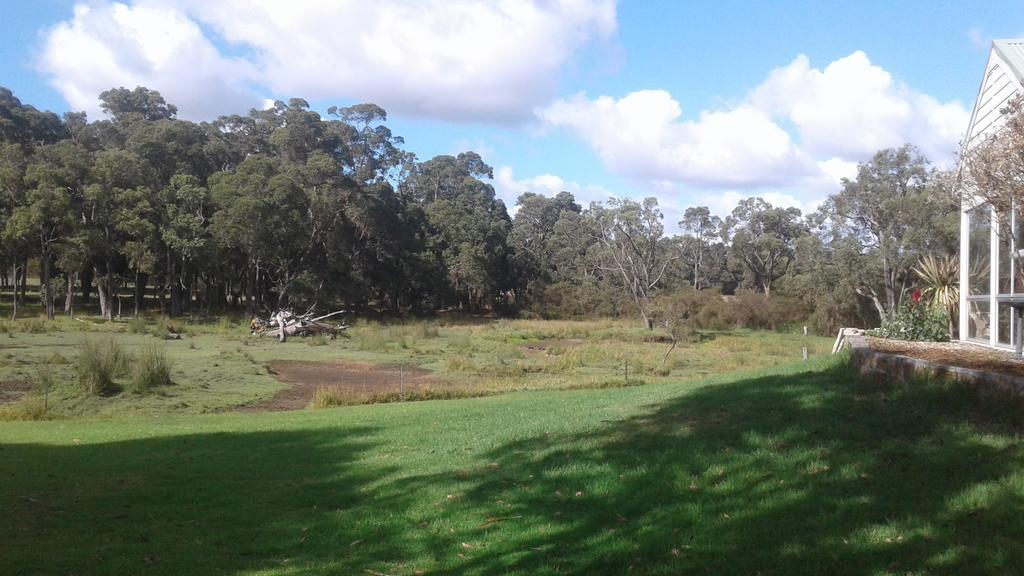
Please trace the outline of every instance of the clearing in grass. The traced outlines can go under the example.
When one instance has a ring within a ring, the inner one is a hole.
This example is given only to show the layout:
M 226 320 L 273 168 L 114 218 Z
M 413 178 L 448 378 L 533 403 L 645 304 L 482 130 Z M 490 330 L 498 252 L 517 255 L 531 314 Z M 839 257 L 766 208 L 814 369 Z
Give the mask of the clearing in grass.
M 345 337 L 335 340 L 294 338 L 283 344 L 273 339 L 250 336 L 243 322 L 226 320 L 177 324 L 172 328 L 184 338 L 165 341 L 166 323 L 154 319 L 109 323 L 65 320 L 51 323 L 26 320 L 5 324 L 7 335 L 0 338 L 0 398 L 1 418 L 68 417 L 294 409 L 375 402 L 478 396 L 521 390 L 604 388 L 692 380 L 754 366 L 769 366 L 799 360 L 803 346 L 814 356 L 828 353 L 830 340 L 793 333 L 745 331 L 706 332 L 672 350 L 668 337 L 624 321 L 567 321 L 479 320 L 471 322 L 424 321 L 395 324 L 358 322 Z M 38 366 L 52 367 L 52 382 L 46 414 L 34 409 L 39 401 L 30 384 Z

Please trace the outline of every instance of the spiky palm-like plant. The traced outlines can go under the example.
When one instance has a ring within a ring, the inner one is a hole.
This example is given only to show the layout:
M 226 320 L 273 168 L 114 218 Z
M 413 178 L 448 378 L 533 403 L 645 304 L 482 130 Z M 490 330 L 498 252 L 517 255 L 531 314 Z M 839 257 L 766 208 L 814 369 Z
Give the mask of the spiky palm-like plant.
M 951 339 L 953 335 L 953 319 L 956 315 L 959 302 L 959 261 L 957 257 L 948 255 L 936 256 L 929 254 L 920 259 L 918 263 L 912 268 L 922 285 L 921 295 L 932 306 L 940 306 L 949 313 L 950 321 L 949 329 Z

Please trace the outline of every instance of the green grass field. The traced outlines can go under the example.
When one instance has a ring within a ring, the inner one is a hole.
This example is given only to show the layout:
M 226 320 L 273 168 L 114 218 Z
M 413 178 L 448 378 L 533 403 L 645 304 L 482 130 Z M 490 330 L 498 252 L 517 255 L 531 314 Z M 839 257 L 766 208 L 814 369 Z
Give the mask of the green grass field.
M 894 388 L 857 383 L 841 359 L 822 359 L 686 382 L 597 390 L 516 392 L 483 398 L 376 405 L 272 414 L 220 414 L 0 423 L 0 574 L 823 574 L 1011 574 L 1024 572 L 1024 454 L 1020 449 L 1020 405 L 936 382 Z
M 827 356 L 830 340 L 794 334 L 757 332 L 706 333 L 670 353 L 662 337 L 627 321 L 429 321 L 388 325 L 360 322 L 338 341 L 294 339 L 285 344 L 250 336 L 239 321 L 183 323 L 183 340 L 163 341 L 163 322 L 38 321 L 0 322 L 0 383 L 35 383 L 49 374 L 46 421 L 0 423 L 0 574 L 683 574 L 999 574 L 1024 572 L 1024 455 L 1019 454 L 1020 404 L 935 382 L 892 388 L 857 383 L 841 359 Z M 275 360 L 415 366 L 436 375 L 447 395 L 484 397 L 267 413 L 237 413 L 285 388 L 266 369 Z M 160 347 L 171 361 L 173 383 L 146 394 L 131 393 L 126 374 L 107 395 L 87 396 L 78 388 L 77 361 L 85 340 L 114 342 L 136 362 L 145 348 Z M 4 419 L 39 418 L 37 385 L 19 401 L 0 406 Z M 812 361 L 799 362 L 805 346 Z

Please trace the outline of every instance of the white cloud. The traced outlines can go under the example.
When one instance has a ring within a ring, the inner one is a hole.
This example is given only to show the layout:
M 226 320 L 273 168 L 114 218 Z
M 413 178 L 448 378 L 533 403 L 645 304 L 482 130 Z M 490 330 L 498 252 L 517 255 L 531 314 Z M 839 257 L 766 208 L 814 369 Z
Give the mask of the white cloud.
M 814 203 L 812 199 L 836 190 L 841 177 L 854 177 L 857 162 L 867 160 L 875 151 L 909 142 L 917 145 L 936 163 L 950 161 L 970 114 L 960 102 L 942 102 L 897 83 L 887 71 L 871 63 L 863 52 L 856 52 L 821 69 L 813 68 L 805 55 L 774 71 L 740 103 L 724 109 L 700 111 L 692 120 L 684 118 L 682 105 L 665 90 L 636 91 L 618 99 L 603 95 L 593 99 L 581 94 L 558 101 L 536 112 L 544 126 L 567 128 L 589 144 L 611 172 L 643 182 L 668 181 L 699 190 L 744 190 L 767 197 L 766 187 L 777 191 L 806 207 Z M 715 197 L 724 206 L 731 202 Z
M 185 116 L 202 117 L 212 115 L 200 98 L 188 98 L 188 91 L 233 98 L 245 95 L 253 106 L 262 102 L 243 88 L 253 83 L 273 97 L 373 101 L 393 113 L 460 121 L 510 122 L 528 118 L 532 109 L 555 95 L 560 71 L 591 41 L 611 39 L 617 28 L 615 0 L 544 0 L 481 2 L 469 0 L 398 0 L 325 2 L 262 0 L 137 0 L 130 5 L 102 2 L 76 6 L 74 18 L 47 32 L 40 66 L 73 106 L 92 108 L 95 94 L 113 84 L 144 84 L 173 96 Z M 218 50 L 216 41 L 245 56 L 230 59 Z
M 745 104 L 727 111 L 705 111 L 694 121 L 681 121 L 682 107 L 668 92 L 661 90 L 632 92 L 619 100 L 604 95 L 592 101 L 582 94 L 560 100 L 538 112 L 542 121 L 549 125 L 570 128 L 592 146 L 606 166 L 615 173 L 638 179 L 683 181 L 699 184 L 715 184 L 724 183 L 738 185 L 780 183 L 808 173 L 814 165 L 798 151 L 787 133 L 762 112 Z
M 586 206 L 592 201 L 605 202 L 611 197 L 619 197 L 620 195 L 600 186 L 594 185 L 586 185 L 573 181 L 568 181 L 561 177 L 551 174 L 542 174 L 537 176 L 520 179 L 516 179 L 512 167 L 506 165 L 496 169 L 493 183 L 497 196 L 504 200 L 511 214 L 516 210 L 516 200 L 522 193 L 531 192 L 550 197 L 564 191 L 572 193 L 579 205 Z
M 755 194 L 733 190 L 729 190 L 724 192 L 712 194 L 701 194 L 697 196 L 694 205 L 707 206 L 712 213 L 724 218 L 730 215 L 740 201 L 753 196 L 757 196 L 762 198 L 774 207 L 788 208 L 793 207 L 800 209 L 804 215 L 814 212 L 824 200 L 824 197 L 807 200 L 803 200 L 792 195 L 778 192 L 767 192 Z
M 806 56 L 800 55 L 788 65 L 771 72 L 766 81 L 756 88 L 749 97 L 751 104 L 775 117 L 790 120 L 799 132 L 801 146 L 811 154 L 835 156 L 846 158 L 865 158 L 880 149 L 912 142 L 935 160 L 946 160 L 954 152 L 960 136 L 969 121 L 969 113 L 960 102 L 940 103 L 932 97 L 915 91 L 896 82 L 886 70 L 871 63 L 866 54 L 858 51 L 830 63 L 823 69 L 812 68 Z
M 166 100 L 178 106 L 184 117 L 206 118 L 229 112 L 244 112 L 250 107 L 259 105 L 260 99 L 247 87 L 247 81 L 255 76 L 255 68 L 245 61 L 224 57 L 204 35 L 198 25 L 176 10 L 157 6 L 128 6 L 121 4 L 82 5 L 75 6 L 73 19 L 58 24 L 48 31 L 38 65 L 74 110 L 84 110 L 94 117 L 101 114 L 97 95 L 107 89 L 124 86 L 130 88 L 141 85 L 160 90 Z

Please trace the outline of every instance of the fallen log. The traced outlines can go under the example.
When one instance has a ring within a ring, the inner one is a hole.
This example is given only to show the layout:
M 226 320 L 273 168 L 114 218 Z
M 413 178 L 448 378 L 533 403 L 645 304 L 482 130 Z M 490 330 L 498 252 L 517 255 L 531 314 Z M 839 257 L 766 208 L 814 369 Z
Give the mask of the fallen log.
M 261 336 L 266 335 L 275 337 L 281 342 L 285 342 L 288 337 L 293 336 L 327 335 L 332 339 L 336 338 L 337 334 L 345 330 L 348 326 L 344 324 L 330 324 L 322 320 L 345 313 L 341 310 L 317 317 L 312 317 L 313 309 L 311 308 L 302 315 L 295 315 L 291 310 L 279 310 L 267 320 L 253 318 L 250 323 L 251 330 L 253 335 Z

